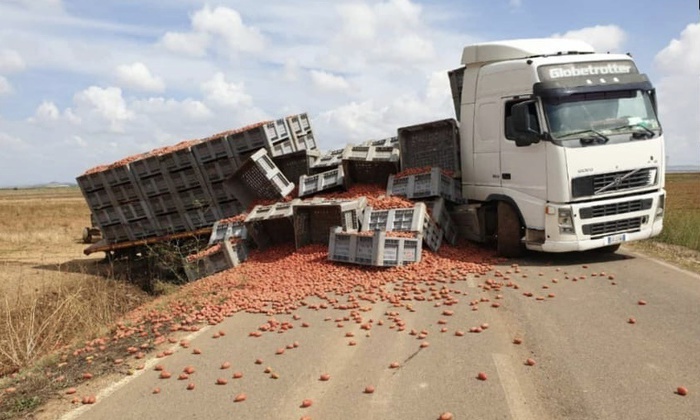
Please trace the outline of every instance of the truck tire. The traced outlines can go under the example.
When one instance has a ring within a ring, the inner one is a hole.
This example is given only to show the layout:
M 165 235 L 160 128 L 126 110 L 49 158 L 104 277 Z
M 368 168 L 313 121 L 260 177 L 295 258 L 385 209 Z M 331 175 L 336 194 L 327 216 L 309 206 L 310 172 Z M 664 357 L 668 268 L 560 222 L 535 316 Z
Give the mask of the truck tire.
M 92 243 L 92 233 L 90 228 L 88 227 L 86 227 L 83 229 L 82 236 L 83 243 L 88 244 Z
M 505 257 L 518 257 L 522 255 L 523 247 L 521 240 L 522 236 L 522 228 L 518 214 L 514 207 L 508 203 L 499 201 L 497 211 L 498 220 L 497 225 L 497 250 L 499 255 Z

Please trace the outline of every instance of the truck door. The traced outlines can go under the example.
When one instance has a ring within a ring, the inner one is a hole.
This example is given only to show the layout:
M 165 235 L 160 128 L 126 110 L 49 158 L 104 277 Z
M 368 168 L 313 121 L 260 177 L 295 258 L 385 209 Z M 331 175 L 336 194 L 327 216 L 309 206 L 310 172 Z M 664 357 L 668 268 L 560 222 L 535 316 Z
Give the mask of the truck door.
M 500 133 L 499 129 L 501 117 L 500 103 L 496 98 L 477 102 L 474 123 L 474 184 L 481 186 L 501 187 L 500 173 L 499 145 Z
M 501 108 L 502 114 L 500 150 L 500 171 L 501 183 L 504 193 L 515 200 L 526 222 L 528 228 L 544 229 L 544 205 L 546 201 L 547 193 L 546 189 L 547 179 L 545 141 L 522 147 L 517 147 L 511 131 L 510 121 L 511 109 L 513 105 L 529 98 L 508 97 L 502 99 Z M 536 130 L 541 132 L 541 125 L 535 103 L 530 106 L 531 121 Z

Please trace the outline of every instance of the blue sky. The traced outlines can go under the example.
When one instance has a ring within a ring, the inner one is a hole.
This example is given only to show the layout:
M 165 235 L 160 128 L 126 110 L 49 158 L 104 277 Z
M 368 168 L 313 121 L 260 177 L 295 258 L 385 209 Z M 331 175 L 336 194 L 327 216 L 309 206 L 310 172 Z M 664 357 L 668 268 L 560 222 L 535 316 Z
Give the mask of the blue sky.
M 588 1 L 584 3 L 543 0 L 456 1 L 382 0 L 215 1 L 175 0 L 168 1 L 0 0 L 0 186 L 73 180 L 87 168 L 189 138 L 196 138 L 273 117 L 308 111 L 321 148 L 332 149 L 351 143 L 392 135 L 398 127 L 453 116 L 446 70 L 458 67 L 463 45 L 505 39 L 562 36 L 584 39 L 600 51 L 631 52 L 641 71 L 647 73 L 657 87 L 661 119 L 667 137 L 667 153 L 670 165 L 700 165 L 700 26 L 697 3 L 685 1 Z

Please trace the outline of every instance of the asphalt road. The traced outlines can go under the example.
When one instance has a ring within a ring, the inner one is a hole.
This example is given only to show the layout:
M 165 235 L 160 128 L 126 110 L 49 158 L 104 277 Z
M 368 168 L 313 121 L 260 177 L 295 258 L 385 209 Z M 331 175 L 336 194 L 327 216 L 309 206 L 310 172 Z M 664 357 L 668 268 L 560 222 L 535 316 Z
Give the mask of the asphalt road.
M 496 267 L 505 277 L 487 276 L 450 284 L 424 285 L 422 295 L 428 299 L 444 285 L 459 302 L 448 306 L 443 299 L 410 302 L 410 308 L 360 301 L 361 311 L 301 308 L 293 314 L 274 317 L 294 326 L 284 332 L 266 332 L 259 338 L 248 336 L 269 318 L 262 315 L 238 314 L 219 325 L 199 332 L 188 349 L 180 348 L 171 356 L 149 361 L 145 370 L 102 392 L 96 405 L 80 407 L 68 413 L 63 419 L 299 419 L 306 415 L 313 419 L 436 419 L 446 411 L 458 419 L 700 419 L 700 277 L 623 251 L 610 257 L 592 253 L 565 255 L 537 254 Z M 520 286 L 485 291 L 481 286 L 487 279 Z M 169 379 L 161 379 L 153 367 L 157 362 L 174 375 Z M 176 379 L 184 367 L 190 365 L 197 370 L 186 380 Z M 488 328 L 479 333 L 469 333 L 470 328 L 488 323 Z M 689 395 L 681 396 L 675 393 L 678 386 L 688 387 Z M 424 339 L 410 334 L 411 330 L 428 332 Z M 245 393 L 246 401 L 234 402 L 235 395 Z M 211 338 L 219 329 L 227 333 L 218 339 Z M 301 408 L 304 399 L 312 400 L 311 407 Z M 216 385 L 217 378 L 227 378 L 226 385 Z M 476 378 L 479 371 L 487 375 L 485 382 Z M 324 372 L 331 376 L 326 382 L 318 379 Z M 529 357 L 536 361 L 534 367 L 524 364 Z M 474 310 L 471 301 L 485 299 Z M 241 379 L 232 379 L 233 372 L 244 373 Z M 374 393 L 365 393 L 367 385 L 375 387 Z M 203 354 L 194 355 L 191 348 L 200 348 Z M 230 362 L 230 369 L 221 369 L 222 362 Z M 190 381 L 196 385 L 193 390 L 185 389 Z M 360 329 L 371 320 L 371 330 Z M 510 263 L 519 263 L 519 273 Z M 358 324 L 352 315 L 363 317 Z M 289 345 L 282 355 L 275 353 Z M 523 341 L 514 345 L 514 337 Z

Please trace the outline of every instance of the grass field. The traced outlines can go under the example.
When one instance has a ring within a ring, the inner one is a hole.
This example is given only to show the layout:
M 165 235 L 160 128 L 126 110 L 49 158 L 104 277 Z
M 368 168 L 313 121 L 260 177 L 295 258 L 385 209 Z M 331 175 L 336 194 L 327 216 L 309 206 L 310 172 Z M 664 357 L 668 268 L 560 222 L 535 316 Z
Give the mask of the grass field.
M 114 322 L 122 314 L 146 301 L 149 297 L 136 286 L 123 281 L 115 281 L 119 276 L 109 264 L 99 264 L 100 257 L 85 257 L 81 251 L 87 246 L 81 242 L 82 229 L 89 224 L 89 211 L 78 188 L 54 188 L 50 189 L 0 190 L 0 332 L 0 376 L 32 364 L 55 349 L 98 334 Z
M 700 173 L 688 173 L 686 174 L 667 174 L 667 200 L 666 204 L 667 212 L 664 219 L 664 229 L 661 235 L 654 240 L 684 247 L 700 252 Z

